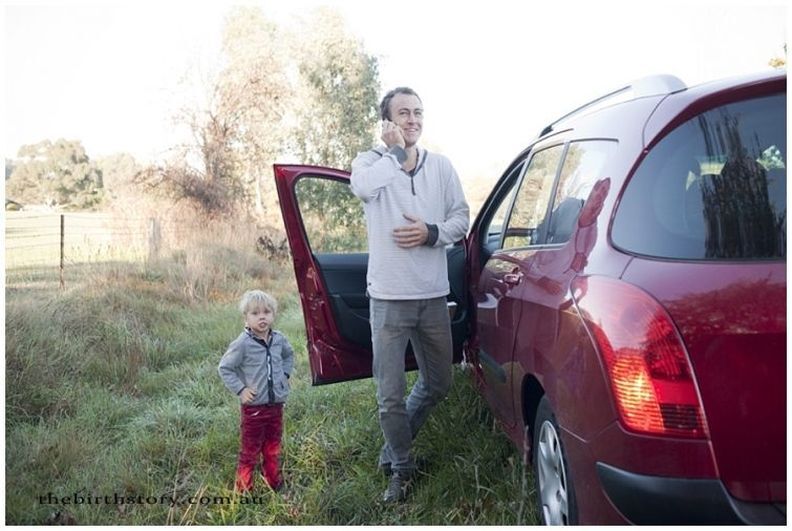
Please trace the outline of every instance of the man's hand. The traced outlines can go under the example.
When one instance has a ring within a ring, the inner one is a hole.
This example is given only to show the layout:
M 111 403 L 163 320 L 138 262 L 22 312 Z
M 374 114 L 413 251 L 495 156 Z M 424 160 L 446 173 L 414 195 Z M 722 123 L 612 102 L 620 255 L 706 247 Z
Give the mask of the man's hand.
M 239 396 L 242 404 L 248 404 L 254 399 L 256 395 L 255 391 L 247 387 L 245 387 L 241 392 Z
M 399 247 L 404 248 L 410 248 L 423 245 L 427 241 L 428 233 L 428 229 L 425 223 L 416 216 L 411 214 L 403 214 L 404 218 L 411 223 L 397 228 L 393 230 L 393 237 Z
M 382 133 L 381 138 L 388 148 L 390 148 L 396 145 L 400 146 L 401 148 L 405 148 L 406 144 L 401 128 L 394 123 L 388 120 L 384 120 L 382 123 Z

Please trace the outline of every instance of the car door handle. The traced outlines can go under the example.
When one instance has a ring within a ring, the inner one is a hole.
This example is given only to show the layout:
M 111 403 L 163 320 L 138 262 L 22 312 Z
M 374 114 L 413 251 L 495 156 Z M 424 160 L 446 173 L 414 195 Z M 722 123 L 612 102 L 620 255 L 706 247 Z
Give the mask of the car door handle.
M 518 285 L 522 281 L 523 275 L 522 273 L 507 273 L 503 275 L 503 280 L 506 284 L 513 285 Z

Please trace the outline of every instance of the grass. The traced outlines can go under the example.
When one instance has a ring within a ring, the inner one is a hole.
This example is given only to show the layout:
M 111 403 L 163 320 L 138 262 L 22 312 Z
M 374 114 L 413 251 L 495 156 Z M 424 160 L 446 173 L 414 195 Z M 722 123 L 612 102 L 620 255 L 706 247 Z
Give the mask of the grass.
M 538 523 L 533 510 L 533 481 L 523 469 L 519 454 L 496 427 L 485 405 L 473 389 L 469 375 L 456 368 L 451 394 L 435 410 L 416 441 L 415 453 L 427 460 L 407 504 L 383 507 L 378 500 L 387 480 L 375 467 L 382 436 L 378 426 L 373 381 L 365 380 L 318 387 L 311 387 L 302 315 L 290 265 L 236 250 L 243 247 L 212 236 L 213 243 L 178 252 L 154 265 L 110 263 L 73 269 L 66 290 L 57 290 L 57 270 L 7 270 L 6 313 L 6 524 L 44 524 L 68 516 L 81 525 L 216 524 L 296 525 L 397 524 L 428 525 L 456 524 L 505 525 Z M 215 368 L 226 346 L 239 332 L 242 321 L 235 308 L 240 292 L 253 286 L 272 291 L 281 302 L 276 326 L 289 337 L 296 350 L 297 361 L 290 400 L 285 411 L 284 455 L 285 493 L 277 496 L 259 485 L 252 498 L 235 497 L 231 491 L 238 448 L 238 402 L 223 386 Z M 68 505 L 53 502 L 62 496 L 72 499 Z

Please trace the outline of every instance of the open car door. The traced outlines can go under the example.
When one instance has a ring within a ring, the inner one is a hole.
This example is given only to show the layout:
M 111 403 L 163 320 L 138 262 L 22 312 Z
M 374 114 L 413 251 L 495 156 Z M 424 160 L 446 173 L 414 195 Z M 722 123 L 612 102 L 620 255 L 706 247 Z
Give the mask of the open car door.
M 339 170 L 301 165 L 274 165 L 276 186 L 294 266 L 306 328 L 308 356 L 314 385 L 371 377 L 371 334 L 369 320 L 369 303 L 366 293 L 366 275 L 368 260 L 366 226 L 362 203 L 349 189 L 349 173 Z M 461 346 L 467 331 L 464 283 L 465 251 L 461 243 L 447 249 L 451 290 L 449 301 L 453 303 L 452 324 L 455 360 L 461 360 Z M 408 369 L 416 367 L 410 353 L 407 363 Z

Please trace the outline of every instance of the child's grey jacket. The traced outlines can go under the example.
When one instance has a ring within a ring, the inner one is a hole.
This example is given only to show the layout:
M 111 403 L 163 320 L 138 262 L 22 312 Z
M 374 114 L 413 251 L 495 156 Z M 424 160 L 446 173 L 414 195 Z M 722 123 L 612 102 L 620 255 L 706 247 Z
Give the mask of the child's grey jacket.
M 219 363 L 218 371 L 226 387 L 232 392 L 238 395 L 246 387 L 253 389 L 257 394 L 248 405 L 260 405 L 272 403 L 284 403 L 288 397 L 289 387 L 288 379 L 294 367 L 294 356 L 293 349 L 284 335 L 278 331 L 272 329 L 268 346 L 261 340 L 257 341 L 249 330 L 245 329 L 229 346 Z

